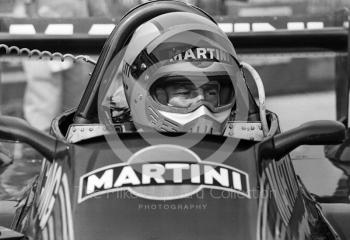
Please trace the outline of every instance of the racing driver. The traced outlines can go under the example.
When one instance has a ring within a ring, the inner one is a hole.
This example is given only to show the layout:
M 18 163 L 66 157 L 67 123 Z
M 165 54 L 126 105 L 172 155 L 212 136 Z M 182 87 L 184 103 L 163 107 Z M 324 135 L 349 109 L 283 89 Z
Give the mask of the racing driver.
M 242 119 L 247 110 L 238 112 L 239 101 L 238 97 L 248 96 L 242 71 L 235 51 L 230 41 L 224 32 L 208 17 L 204 17 L 194 13 L 184 12 L 171 12 L 156 17 L 140 25 L 133 34 L 125 49 L 119 68 L 119 82 L 110 95 L 111 102 L 112 118 L 116 121 L 126 112 L 121 109 L 128 109 L 135 125 L 138 130 L 154 129 L 158 131 L 175 132 L 192 132 L 222 135 L 229 120 L 236 119 L 238 115 Z M 242 104 L 247 109 L 249 104 L 245 99 Z

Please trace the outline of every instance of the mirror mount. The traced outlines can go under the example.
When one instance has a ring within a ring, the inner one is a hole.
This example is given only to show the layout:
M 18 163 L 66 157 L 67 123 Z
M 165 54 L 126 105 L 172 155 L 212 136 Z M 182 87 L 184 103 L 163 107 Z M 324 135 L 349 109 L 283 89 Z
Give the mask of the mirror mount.
M 302 145 L 329 145 L 338 144 L 342 143 L 345 138 L 346 134 L 345 127 L 342 123 L 336 121 L 326 120 L 319 120 L 305 123 L 298 127 L 293 129 L 274 136 L 266 140 L 259 145 L 259 153 L 262 158 L 272 158 L 278 160 L 289 153 L 289 152 Z
M 57 153 L 63 153 L 67 149 L 67 145 L 59 141 L 50 135 L 42 132 L 30 126 L 25 120 L 16 117 L 4 116 L 0 116 L 0 139 L 10 140 L 15 141 L 20 141 L 28 144 L 34 148 L 50 161 L 55 157 Z

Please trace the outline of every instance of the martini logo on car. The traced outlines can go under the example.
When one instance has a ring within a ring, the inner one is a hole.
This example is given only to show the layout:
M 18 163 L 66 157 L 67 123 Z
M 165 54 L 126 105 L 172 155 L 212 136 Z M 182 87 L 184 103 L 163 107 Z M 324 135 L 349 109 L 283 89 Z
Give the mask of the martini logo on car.
M 193 152 L 183 147 L 172 145 L 158 145 L 145 148 L 137 152 L 125 163 L 120 163 L 106 166 L 95 170 L 84 175 L 80 179 L 79 197 L 78 202 L 80 203 L 90 198 L 101 195 L 119 191 L 127 190 L 138 197 L 156 200 L 170 200 L 184 198 L 192 195 L 205 188 L 234 192 L 250 199 L 249 182 L 248 174 L 233 167 L 226 165 L 217 163 L 201 161 L 199 157 Z

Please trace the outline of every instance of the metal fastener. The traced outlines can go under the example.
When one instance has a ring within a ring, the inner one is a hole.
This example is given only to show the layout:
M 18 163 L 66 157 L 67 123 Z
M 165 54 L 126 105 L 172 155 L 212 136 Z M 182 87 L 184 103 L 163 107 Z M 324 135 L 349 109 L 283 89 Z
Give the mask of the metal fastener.
M 142 63 L 140 67 L 143 72 L 147 67 L 148 66 L 144 63 Z

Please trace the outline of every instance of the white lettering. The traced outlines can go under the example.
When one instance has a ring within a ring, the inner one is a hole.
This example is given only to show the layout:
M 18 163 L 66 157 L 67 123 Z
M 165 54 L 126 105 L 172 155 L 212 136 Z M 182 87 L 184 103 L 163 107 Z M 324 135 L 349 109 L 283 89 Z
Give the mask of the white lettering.
M 174 59 L 180 61 L 182 60 L 182 54 L 180 53 L 181 54 L 177 54 Z
M 140 168 L 140 173 L 136 172 L 134 165 L 118 164 L 112 165 L 110 169 L 103 168 L 98 171 L 96 170 L 90 175 L 85 175 L 79 182 L 86 185 L 81 185 L 82 195 L 79 199 L 79 203 L 87 199 L 101 194 L 120 191 L 122 187 L 130 186 L 136 196 L 138 192 L 137 188 L 132 188 L 136 186 L 149 187 L 149 185 L 165 184 L 170 185 L 184 184 L 197 185 L 198 189 L 203 187 L 215 189 L 228 188 L 227 194 L 234 192 L 240 193 L 249 198 L 249 186 L 244 186 L 248 183 L 247 176 L 237 171 L 232 167 L 221 165 L 217 165 L 213 163 L 189 162 L 179 162 L 157 163 L 153 162 L 144 164 L 140 163 L 134 164 Z M 150 193 L 150 195 L 158 198 L 163 199 L 160 192 L 154 193 Z M 56 192 L 56 187 L 52 183 L 52 191 Z M 42 212 L 46 211 L 45 207 Z M 219 197 L 214 195 L 214 198 Z
M 216 59 L 216 60 L 229 62 L 230 60 L 230 55 L 226 52 L 224 50 L 213 48 L 198 48 L 194 49 L 189 49 L 179 54 L 174 55 L 169 61 L 171 62 L 185 60 L 192 60 L 209 59 L 213 60 Z
M 208 50 L 210 54 L 210 59 L 214 59 L 214 53 L 215 49 L 211 48 L 207 48 L 207 52 Z
M 242 190 L 241 178 L 240 174 L 236 172 L 232 172 L 233 186 L 234 188 L 238 190 Z
M 218 49 L 215 49 L 216 55 L 216 59 L 219 60 L 220 60 L 220 53 Z
M 107 189 L 112 187 L 113 183 L 113 170 L 111 169 L 107 170 L 106 170 L 103 175 L 99 179 L 96 175 L 92 175 L 88 177 L 87 183 L 86 194 L 89 194 L 94 192 L 95 190 L 95 188 L 100 188 L 104 187 L 104 189 Z
M 131 166 L 127 166 L 123 168 L 120 174 L 115 182 L 114 187 L 118 187 L 122 186 L 126 184 L 138 185 L 141 184 L 141 183 L 136 174 Z
M 177 61 L 181 61 L 182 59 L 182 54 L 181 53 L 176 55 L 171 59 L 170 58 L 170 62 L 174 62 L 176 60 Z
M 226 53 L 222 50 L 220 50 L 220 60 L 223 61 L 228 61 L 228 59 Z
M 165 173 L 165 168 L 160 164 L 144 164 L 142 167 L 142 174 L 143 172 L 142 179 L 142 183 L 145 184 L 150 184 L 152 178 L 158 183 L 165 183 L 165 179 L 161 176 Z
M 200 166 L 197 164 L 192 164 L 191 167 L 191 182 L 194 183 L 198 183 L 199 185 L 200 181 Z
M 174 183 L 182 183 L 183 179 L 183 170 L 188 169 L 189 169 L 189 164 L 177 164 L 171 163 L 169 164 L 165 164 L 165 168 L 168 169 L 172 169 L 173 171 L 173 179 Z
M 188 60 L 190 58 L 195 60 L 196 58 L 192 50 L 193 49 L 188 49 L 185 53 L 184 60 Z
M 207 59 L 206 54 L 206 49 L 204 48 L 199 48 L 195 49 L 197 50 L 197 58 L 199 59 L 203 58 L 201 59 Z
M 204 178 L 205 184 L 209 184 L 212 185 L 214 180 L 214 179 L 219 182 L 222 186 L 228 187 L 229 186 L 228 171 L 227 169 L 221 168 L 220 169 L 220 173 L 215 170 L 212 166 L 204 166 Z

